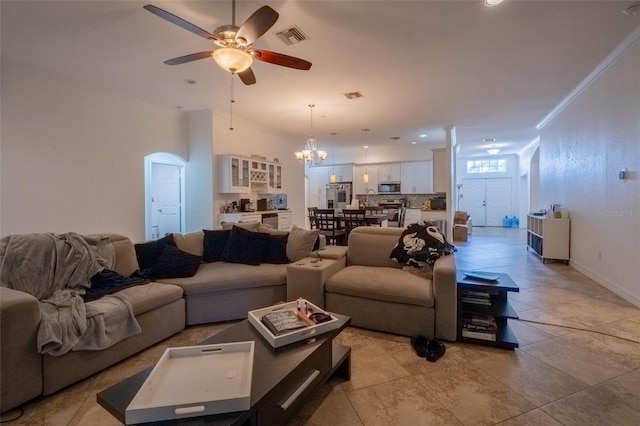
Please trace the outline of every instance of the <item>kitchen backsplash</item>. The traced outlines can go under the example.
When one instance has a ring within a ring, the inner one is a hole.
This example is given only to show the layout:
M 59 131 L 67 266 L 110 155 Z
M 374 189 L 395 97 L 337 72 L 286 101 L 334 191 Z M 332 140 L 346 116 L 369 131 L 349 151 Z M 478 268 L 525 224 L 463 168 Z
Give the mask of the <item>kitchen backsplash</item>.
M 394 199 L 392 200 L 405 198 L 407 201 L 407 208 L 421 208 L 425 202 L 434 198 L 440 197 L 444 197 L 444 194 L 440 195 L 436 194 L 422 195 L 375 195 L 371 194 L 368 198 L 369 205 L 378 205 L 379 201 Z M 367 199 L 363 196 L 358 196 L 359 202 L 364 203 Z

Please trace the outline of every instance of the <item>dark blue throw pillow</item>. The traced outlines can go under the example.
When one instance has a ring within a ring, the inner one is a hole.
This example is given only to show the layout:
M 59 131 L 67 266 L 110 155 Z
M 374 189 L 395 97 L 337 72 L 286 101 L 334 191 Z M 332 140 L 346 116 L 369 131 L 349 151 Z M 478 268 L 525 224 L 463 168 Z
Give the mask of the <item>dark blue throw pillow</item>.
M 160 256 L 156 264 L 147 272 L 147 276 L 152 279 L 167 278 L 182 278 L 194 276 L 201 262 L 201 257 L 182 251 L 171 245 L 165 245 Z
M 203 261 L 208 263 L 220 261 L 223 252 L 231 234 L 231 230 L 203 230 L 204 234 L 203 257 Z
M 151 268 L 156 264 L 162 252 L 165 245 L 176 246 L 173 237 L 173 233 L 155 241 L 137 244 L 134 245 L 137 259 L 140 270 L 143 270 Z
M 263 263 L 280 264 L 286 264 L 290 262 L 287 256 L 286 249 L 288 238 L 288 234 L 282 235 L 272 234 L 267 236 L 267 242 L 265 250 L 263 254 Z
M 228 241 L 221 255 L 221 260 L 230 263 L 238 263 L 252 265 L 259 265 L 263 259 L 263 254 L 267 245 L 268 238 L 268 234 L 249 231 L 239 227 L 234 226 L 231 231 Z

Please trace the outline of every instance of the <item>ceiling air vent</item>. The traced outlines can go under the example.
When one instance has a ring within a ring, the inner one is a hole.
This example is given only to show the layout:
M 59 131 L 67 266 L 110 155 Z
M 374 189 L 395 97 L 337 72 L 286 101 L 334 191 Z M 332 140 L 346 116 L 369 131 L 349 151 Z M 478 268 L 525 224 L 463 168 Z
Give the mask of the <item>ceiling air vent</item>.
M 348 99 L 354 99 L 363 97 L 363 96 L 360 91 L 357 91 L 353 92 L 345 93 L 344 96 Z
M 276 33 L 283 42 L 288 45 L 297 44 L 301 42 L 310 39 L 300 29 L 300 28 L 295 25 L 291 28 L 280 31 Z

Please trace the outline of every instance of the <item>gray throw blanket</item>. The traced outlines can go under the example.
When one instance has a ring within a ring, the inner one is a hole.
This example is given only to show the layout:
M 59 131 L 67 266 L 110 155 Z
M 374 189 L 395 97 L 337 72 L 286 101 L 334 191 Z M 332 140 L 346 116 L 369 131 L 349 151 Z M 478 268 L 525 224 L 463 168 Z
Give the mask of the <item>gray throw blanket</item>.
M 107 300 L 85 304 L 81 296 L 90 286 L 91 277 L 105 268 L 111 268 L 115 262 L 115 252 L 107 237 L 99 236 L 84 236 L 74 233 L 56 234 L 48 233 L 10 235 L 0 240 L 0 285 L 31 294 L 39 300 L 41 317 L 37 340 L 39 353 L 54 355 L 62 355 L 70 350 L 98 350 L 106 348 L 131 335 L 142 332 L 130 304 L 116 296 L 110 296 Z

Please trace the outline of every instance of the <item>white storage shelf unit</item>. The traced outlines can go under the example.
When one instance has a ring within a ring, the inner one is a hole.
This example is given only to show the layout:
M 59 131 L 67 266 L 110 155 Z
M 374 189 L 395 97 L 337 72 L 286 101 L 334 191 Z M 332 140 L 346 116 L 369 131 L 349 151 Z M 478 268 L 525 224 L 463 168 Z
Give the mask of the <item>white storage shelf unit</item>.
M 570 219 L 566 218 L 553 218 L 529 214 L 527 218 L 527 248 L 532 250 L 540 256 L 545 263 L 547 259 L 561 260 L 568 263 L 570 256 Z

